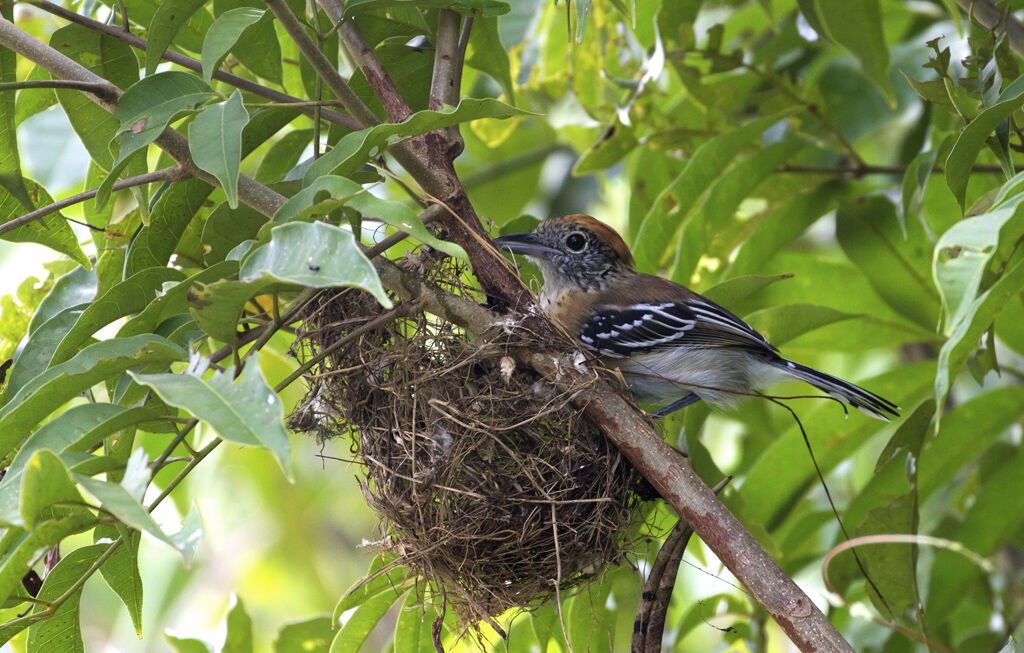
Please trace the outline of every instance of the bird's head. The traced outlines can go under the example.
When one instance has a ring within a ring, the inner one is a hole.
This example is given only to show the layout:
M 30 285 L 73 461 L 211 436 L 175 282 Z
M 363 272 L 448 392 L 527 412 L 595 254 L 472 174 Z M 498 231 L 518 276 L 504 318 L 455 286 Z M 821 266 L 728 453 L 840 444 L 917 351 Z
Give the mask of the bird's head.
M 495 244 L 514 253 L 524 255 L 536 262 L 543 275 L 546 287 L 569 288 L 574 287 L 585 290 L 595 290 L 604 287 L 611 279 L 632 269 L 633 258 L 625 242 L 612 228 L 590 216 L 578 214 L 551 218 L 540 223 L 532 233 L 504 235 L 494 240 Z

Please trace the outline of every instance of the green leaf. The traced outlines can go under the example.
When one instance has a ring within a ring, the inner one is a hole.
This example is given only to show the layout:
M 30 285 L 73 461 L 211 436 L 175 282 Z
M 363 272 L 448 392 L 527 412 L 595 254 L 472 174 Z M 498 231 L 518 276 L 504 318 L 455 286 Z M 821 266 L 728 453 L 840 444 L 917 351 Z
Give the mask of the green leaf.
M 226 55 L 235 45 L 246 30 L 263 17 L 266 11 L 250 7 L 241 7 L 224 12 L 216 19 L 204 39 L 201 58 L 204 82 L 211 83 L 213 75 Z
M 379 593 L 361 604 L 338 631 L 333 640 L 329 649 L 330 653 L 357 653 L 371 632 L 386 614 L 392 605 L 401 597 L 401 593 L 391 591 Z
M 315 182 L 318 178 L 331 174 L 349 176 L 368 161 L 380 155 L 388 149 L 412 137 L 443 128 L 478 119 L 489 118 L 503 119 L 523 115 L 537 115 L 490 98 L 465 98 L 455 107 L 448 106 L 438 111 L 423 110 L 415 113 L 401 123 L 385 123 L 349 134 L 342 138 L 335 147 L 312 163 L 303 176 L 303 184 L 307 186 Z
M 679 215 L 686 216 L 700 197 L 751 140 L 759 136 L 769 127 L 795 113 L 798 109 L 789 109 L 754 121 L 738 128 L 726 131 L 705 143 L 695 151 L 683 171 L 666 187 L 660 192 L 645 215 L 633 244 L 633 253 L 639 269 L 655 269 L 665 252 L 670 246 L 680 225 Z
M 394 634 L 394 653 L 429 653 L 436 650 L 433 644 L 432 630 L 433 624 L 438 616 L 437 611 L 432 607 L 419 604 L 415 592 L 409 592 L 398 616 Z
M 191 300 L 193 305 L 190 312 L 199 328 L 213 338 L 225 343 L 235 343 L 237 335 L 237 324 L 246 303 L 252 297 L 286 287 L 271 280 L 260 279 L 255 281 L 243 281 L 223 280 L 198 286 Z
M 727 280 L 703 292 L 704 296 L 725 307 L 735 307 L 750 296 L 764 288 L 779 281 L 792 278 L 791 274 L 769 275 L 746 275 Z
M 130 45 L 113 37 L 81 25 L 71 24 L 56 30 L 50 38 L 50 46 L 122 89 L 128 88 L 139 80 L 139 63 Z M 79 137 L 94 162 L 106 172 L 112 168 L 114 157 L 111 151 L 111 144 L 117 133 L 118 121 L 111 113 L 91 100 L 87 95 L 76 89 L 56 89 L 56 95 L 75 132 Z
M 121 318 L 134 313 L 140 313 L 154 300 L 164 283 L 180 281 L 183 276 L 180 272 L 171 268 L 149 268 L 116 285 L 88 306 L 54 351 L 51 360 L 52 364 L 62 363 L 74 355 L 86 340 L 103 327 Z
M 283 74 L 283 66 L 281 44 L 275 28 L 275 18 L 271 12 L 266 12 L 263 18 L 247 29 L 231 51 L 233 55 L 240 63 L 258 76 L 278 84 L 282 84 Z
M 95 298 L 98 282 L 96 269 L 79 266 L 58 278 L 49 292 L 36 309 L 28 328 L 28 334 L 32 333 L 52 317 L 65 309 L 90 302 Z
M 91 267 L 91 263 L 82 250 L 74 233 L 63 214 L 56 212 L 26 223 L 0 235 L 3 240 L 16 243 L 29 242 L 41 244 L 59 253 L 64 254 L 84 267 Z M 38 183 L 29 179 L 22 179 L 25 197 L 21 199 L 7 189 L 0 189 L 0 223 L 8 222 L 34 210 L 53 203 L 53 197 Z
M 428 9 L 447 8 L 454 4 L 456 0 L 349 0 L 345 5 L 345 10 L 343 16 L 346 19 L 365 11 L 392 8 L 405 8 Z
M 273 653 L 328 653 L 334 634 L 331 617 L 327 615 L 322 615 L 286 623 L 279 631 L 273 645 Z M 398 637 L 398 633 L 396 629 L 396 642 Z
M 120 135 L 120 155 L 113 165 L 108 176 L 98 189 L 95 205 L 97 210 L 101 210 L 109 200 L 111 189 L 114 181 L 127 164 L 129 157 L 154 141 L 167 127 L 173 118 L 183 111 L 193 110 L 214 95 L 213 90 L 195 74 L 178 71 L 167 71 L 146 77 L 128 88 L 120 98 L 118 108 L 114 115 L 121 123 L 115 135 Z
M 438 239 L 427 230 L 413 209 L 399 202 L 380 199 L 365 189 L 362 185 L 344 177 L 326 176 L 317 179 L 290 198 L 275 214 L 273 222 L 286 222 L 290 220 L 314 218 L 328 213 L 338 207 L 349 206 L 357 210 L 367 218 L 378 219 L 451 256 L 467 260 L 467 256 L 460 246 Z M 317 201 L 326 192 L 328 198 Z
M 955 224 L 941 236 L 934 249 L 933 272 L 936 284 L 941 294 L 945 316 L 944 333 L 949 336 L 965 317 L 981 286 L 982 280 L 992 261 L 1000 252 L 1008 253 L 1024 234 L 1024 202 L 1017 201 L 1003 206 L 988 213 L 965 219 Z
M 1008 96 L 1005 92 L 997 103 L 980 112 L 961 132 L 945 161 L 945 175 L 947 184 L 963 210 L 965 206 L 967 183 L 977 156 L 987 140 L 997 126 L 1024 104 L 1024 86 L 1016 82 L 1010 87 L 1014 89 Z
M 901 225 L 905 232 L 905 224 L 908 217 L 916 214 L 921 210 L 924 194 L 932 173 L 939 149 L 935 148 L 929 151 L 917 155 L 907 167 L 902 184 L 902 204 Z
M 103 341 L 85 348 L 70 360 L 50 368 L 22 387 L 0 412 L 0 455 L 5 456 L 28 434 L 29 430 L 68 400 L 101 381 L 115 376 L 128 369 L 143 365 L 165 365 L 172 361 L 186 360 L 187 354 L 183 349 L 161 337 L 147 334 L 128 338 Z
M 26 463 L 21 485 L 21 513 L 22 525 L 28 529 L 33 529 L 39 522 L 64 516 L 73 512 L 83 510 L 83 499 L 71 479 L 68 471 L 64 464 L 52 450 L 44 449 L 33 454 Z M 58 503 L 66 505 L 56 507 Z
M 21 585 L 21 580 L 40 551 L 51 547 L 69 535 L 90 529 L 96 524 L 97 518 L 87 511 L 78 511 L 56 519 L 41 523 L 36 528 L 17 540 L 16 546 L 6 554 L 0 566 L 0 602 L 5 602 Z
M 161 61 L 163 53 L 173 42 L 177 33 L 187 22 L 192 15 L 204 4 L 206 0 L 163 0 L 159 5 L 149 25 L 146 52 L 146 76 L 153 75 Z
M 249 116 L 242 103 L 242 96 L 240 90 L 235 90 L 226 102 L 205 106 L 189 126 L 189 149 L 197 166 L 215 176 L 221 184 L 232 209 L 238 206 L 238 183 L 242 150 L 241 143 L 242 130 L 248 124 Z
M 776 346 L 780 346 L 803 334 L 830 324 L 859 317 L 858 315 L 839 311 L 828 307 L 811 304 L 794 304 L 783 306 L 778 306 L 754 312 L 746 316 L 746 320 Z
M 698 210 L 699 219 L 688 220 L 681 230 L 676 245 L 676 259 L 673 265 L 671 278 L 682 283 L 688 282 L 696 268 L 701 257 L 710 253 L 714 239 L 733 217 L 741 202 L 752 193 L 784 163 L 806 147 L 806 143 L 797 138 L 788 138 L 762 148 L 746 159 L 739 162 L 713 182 Z
M 515 88 L 511 74 L 511 67 L 509 55 L 501 39 L 498 27 L 498 19 L 478 16 L 474 19 L 470 36 L 468 53 L 466 59 L 466 64 L 490 76 L 498 83 L 510 104 L 515 104 Z
M 123 602 L 129 613 L 137 636 L 141 639 L 143 634 L 142 627 L 143 585 L 138 563 L 138 552 L 141 539 L 140 531 L 132 531 L 122 528 L 127 538 L 103 564 L 100 568 L 101 574 L 107 584 Z M 119 535 L 118 530 L 112 526 L 100 525 L 94 531 L 94 540 L 108 539 L 113 542 Z
M 379 573 L 389 561 L 379 555 L 372 560 L 367 573 L 367 578 L 358 582 L 346 592 L 336 605 L 332 617 L 333 623 L 337 623 L 345 612 L 361 605 L 380 594 L 385 593 L 389 594 L 393 603 L 403 593 L 407 584 L 408 570 L 402 566 L 393 566 L 385 572 Z
M 210 647 L 205 643 L 200 640 L 193 638 L 180 638 L 164 633 L 164 640 L 168 643 L 175 653 L 211 653 Z
M 234 604 L 227 615 L 227 630 L 223 653 L 253 653 L 253 644 L 252 619 L 247 613 L 240 597 L 233 595 Z
M 5 397 L 12 396 L 32 378 L 43 372 L 48 366 L 57 347 L 80 319 L 89 304 L 84 304 L 61 311 L 33 332 L 16 355 L 8 374 L 8 380 L 3 391 Z
M 967 308 L 962 319 L 941 349 L 938 358 L 938 368 L 935 378 L 934 389 L 937 405 L 943 405 L 955 375 L 963 365 L 971 351 L 975 349 L 982 335 L 1009 301 L 1024 292 L 1024 260 L 1021 260 L 1009 270 L 986 291 L 972 302 Z
M 572 175 L 577 176 L 582 176 L 606 169 L 614 165 L 631 152 L 639 143 L 632 126 L 615 122 L 601 135 L 600 139 L 584 152 L 573 166 Z
M 165 320 L 188 311 L 190 307 L 190 295 L 198 285 L 214 282 L 224 278 L 233 278 L 237 273 L 239 264 L 235 261 L 224 261 L 199 271 L 181 282 L 169 287 L 165 282 L 158 297 L 146 305 L 144 309 L 124 324 L 118 332 L 117 337 L 126 337 L 155 331 Z
M 208 423 L 222 439 L 246 446 L 264 447 L 272 453 L 290 481 L 291 477 L 289 460 L 290 446 L 287 432 L 284 427 L 284 412 L 282 402 L 268 385 L 259 369 L 259 355 L 255 352 L 250 355 L 236 383 L 232 381 L 231 372 L 216 372 L 208 379 L 204 379 L 202 371 L 191 370 L 175 374 L 145 374 L 130 372 L 131 377 L 138 383 L 152 388 L 167 403 L 187 410 L 196 417 Z
M 224 260 L 231 250 L 244 240 L 257 238 L 260 229 L 269 219 L 252 208 L 242 204 L 235 209 L 230 208 L 224 201 L 211 212 L 204 225 L 202 239 L 204 249 L 207 251 L 205 261 L 209 266 Z
M 885 95 L 891 105 L 895 107 L 895 98 L 888 80 L 889 54 L 883 29 L 884 22 L 878 0 L 850 0 L 842 2 L 834 2 L 827 0 L 813 0 L 821 24 L 827 36 L 851 52 L 858 61 L 865 73 Z
M 16 93 L 9 91 L 0 93 L 0 186 L 14 199 L 14 204 L 28 208 L 32 203 L 25 189 L 25 181 L 22 174 L 16 130 Z M 3 48 L 0 52 L 0 83 L 8 84 L 17 82 L 17 54 L 9 48 Z M 9 21 L 14 21 L 13 7 L 4 7 L 2 16 Z M 5 222 L 10 219 L 5 217 L 1 222 Z
M 323 222 L 309 223 L 296 222 L 277 226 L 272 229 L 269 242 L 253 250 L 243 261 L 239 274 L 240 281 L 272 280 L 317 288 L 334 287 L 357 287 L 369 291 L 383 306 L 390 308 L 392 303 L 381 286 L 375 268 L 359 249 L 351 232 Z
M 84 653 L 85 649 L 82 635 L 79 608 L 82 590 L 80 586 L 52 615 L 31 627 L 25 649 L 30 653 Z M 79 548 L 66 555 L 48 574 L 36 598 L 41 602 L 52 601 L 60 597 L 75 585 L 109 545 L 92 545 Z M 33 613 L 37 614 L 47 609 L 43 602 L 34 606 Z
M 199 179 L 191 179 L 186 181 L 173 184 L 161 195 L 154 208 L 150 225 L 143 228 L 133 240 L 125 269 L 126 277 L 149 267 L 165 267 L 196 213 L 213 190 L 213 186 Z M 289 109 L 267 109 L 254 114 L 243 132 L 242 159 L 296 117 L 296 111 Z
M 751 467 L 740 492 L 747 514 L 770 529 L 799 496 L 812 487 L 816 476 L 799 429 L 794 426 L 773 439 Z M 883 428 L 880 422 L 854 412 L 847 418 L 843 410 L 829 402 L 817 402 L 798 408 L 803 424 L 814 425 L 806 431 L 822 473 L 827 473 L 859 447 L 872 434 Z M 859 385 L 888 398 L 899 405 L 915 405 L 925 397 L 932 382 L 934 366 L 929 362 L 904 365 L 879 377 L 867 380 L 849 379 Z
M 880 297 L 891 307 L 925 329 L 932 330 L 937 323 L 940 310 L 939 296 L 930 280 L 931 245 L 919 224 L 907 223 L 907 238 L 902 235 L 894 205 L 885 198 L 874 196 L 843 204 L 836 213 L 837 239 L 845 254 L 864 274 Z
M 140 501 L 122 484 L 107 482 L 76 474 L 75 479 L 78 484 L 98 500 L 102 508 L 130 527 L 146 533 L 174 548 L 181 555 L 186 566 L 191 563 L 198 540 L 202 533 L 201 523 L 197 524 L 197 512 L 193 509 L 189 514 L 181 530 L 173 536 L 164 532 Z
M 868 575 L 878 589 L 877 595 L 870 585 L 865 585 L 875 607 L 887 619 L 898 618 L 907 609 L 916 606 L 917 598 L 915 591 L 917 563 L 916 548 L 910 544 L 886 543 L 862 547 L 858 553 L 867 570 Z M 891 500 L 887 505 L 872 509 L 865 520 L 854 531 L 858 537 L 882 534 L 914 534 L 917 530 L 917 501 L 915 492 L 909 492 Z

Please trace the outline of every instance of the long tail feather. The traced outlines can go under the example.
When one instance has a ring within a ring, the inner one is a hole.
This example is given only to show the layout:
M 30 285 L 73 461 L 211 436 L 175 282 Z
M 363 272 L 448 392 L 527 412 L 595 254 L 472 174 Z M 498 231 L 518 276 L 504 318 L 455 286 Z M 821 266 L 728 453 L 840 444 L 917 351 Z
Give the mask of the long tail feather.
M 777 367 L 791 375 L 807 382 L 837 399 L 847 403 L 868 415 L 888 422 L 891 417 L 899 417 L 899 407 L 885 398 L 873 393 L 853 384 L 810 367 L 780 358 L 776 363 Z

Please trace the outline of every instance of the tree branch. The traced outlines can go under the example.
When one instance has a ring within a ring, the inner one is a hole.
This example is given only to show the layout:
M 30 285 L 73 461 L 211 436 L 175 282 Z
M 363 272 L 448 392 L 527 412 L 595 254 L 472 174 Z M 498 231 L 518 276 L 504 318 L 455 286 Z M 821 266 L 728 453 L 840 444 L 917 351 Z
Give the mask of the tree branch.
M 88 82 L 102 86 L 103 90 L 98 92 L 85 92 L 87 96 L 112 114 L 117 108 L 117 99 L 121 94 L 121 89 L 93 73 L 73 60 L 25 32 L 6 19 L 0 17 L 0 43 L 37 64 L 56 78 Z M 212 175 L 198 168 L 192 159 L 187 140 L 183 135 L 169 127 L 153 142 L 171 156 L 178 164 L 184 174 L 199 178 L 219 188 L 220 182 Z M 264 215 L 271 217 L 284 202 L 286 198 L 244 174 L 240 174 L 238 185 L 239 196 L 244 202 Z
M 105 93 L 109 90 L 105 84 L 99 84 L 88 82 L 82 82 L 67 80 L 27 80 L 25 81 L 0 83 L 0 91 L 16 90 L 40 88 L 64 88 L 81 90 L 100 95 Z
M 380 61 L 375 52 L 351 19 L 342 20 L 343 8 L 340 0 L 318 0 L 319 4 L 323 7 L 349 53 L 364 75 L 371 88 L 382 104 L 391 122 L 402 122 L 412 114 L 411 109 L 395 85 L 389 74 Z
M 592 423 L 596 424 L 700 537 L 782 628 L 801 651 L 853 652 L 852 648 L 802 590 L 795 584 L 672 447 L 655 431 L 647 419 L 606 381 L 593 378 L 595 371 L 577 369 L 572 355 L 524 349 L 515 353 L 521 362 L 529 365 L 562 391 L 573 390 L 574 401 Z M 485 339 L 510 327 L 509 321 L 468 299 L 451 294 L 405 272 L 389 261 L 379 259 L 376 263 L 383 285 L 406 300 L 419 299 L 426 311 L 442 316 Z M 573 348 L 570 343 L 562 351 Z
M 90 199 L 97 194 L 99 188 L 94 188 L 50 204 L 0 225 L 0 235 L 17 228 L 32 221 L 59 211 L 70 206 Z M 112 189 L 115 191 L 131 187 L 143 185 L 159 181 L 181 181 L 189 177 L 179 166 L 174 166 L 117 181 L 113 185 Z
M 439 13 L 433 70 L 428 105 L 431 110 L 441 110 L 446 105 L 457 106 L 460 95 L 461 75 L 463 63 L 460 53 L 460 16 L 450 9 L 442 9 Z M 443 131 L 449 143 L 449 155 L 453 161 L 465 147 L 458 126 L 450 126 Z
M 860 178 L 873 175 L 902 175 L 906 173 L 907 166 L 857 165 L 818 166 L 782 164 L 775 172 L 780 173 L 835 175 L 847 178 Z M 972 173 L 987 174 L 1003 174 L 1002 167 L 994 165 L 977 165 L 972 168 Z M 932 174 L 944 174 L 944 168 L 940 166 L 934 166 L 931 171 Z
M 76 13 L 46 0 L 40 0 L 29 3 L 52 14 L 120 40 L 139 50 L 145 51 L 147 44 L 145 40 L 123 29 L 102 23 Z M 242 77 L 224 71 L 216 70 L 213 78 L 272 101 L 287 104 L 297 104 L 296 109 L 312 117 L 315 112 L 314 107 L 304 104 L 299 98 L 274 90 Z M 352 117 L 333 110 L 320 109 L 320 118 L 352 130 L 361 129 L 360 123 Z M 166 60 L 198 73 L 202 73 L 201 62 L 192 58 L 167 49 L 161 57 Z
M 1024 24 L 1012 13 L 1008 9 L 999 6 L 991 0 L 957 0 L 957 4 L 978 24 L 987 30 L 1006 34 L 1012 51 L 1019 57 L 1024 59 Z

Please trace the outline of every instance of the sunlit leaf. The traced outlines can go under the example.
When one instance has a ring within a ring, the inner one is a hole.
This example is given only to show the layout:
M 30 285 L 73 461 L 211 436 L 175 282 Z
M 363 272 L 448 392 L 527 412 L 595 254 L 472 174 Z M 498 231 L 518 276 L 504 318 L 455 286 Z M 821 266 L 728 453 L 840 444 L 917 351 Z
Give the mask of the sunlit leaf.
M 243 106 L 241 92 L 236 89 L 226 102 L 205 106 L 189 126 L 189 149 L 197 166 L 213 175 L 220 181 L 231 207 L 236 208 L 238 204 L 238 184 L 241 155 L 241 137 L 242 131 L 249 121 L 249 115 Z
M 146 374 L 131 372 L 131 376 L 137 383 L 151 387 L 167 403 L 187 410 L 210 425 L 222 439 L 241 445 L 263 447 L 271 452 L 287 476 L 291 478 L 289 458 L 290 446 L 287 432 L 284 427 L 284 411 L 281 401 L 265 381 L 259 369 L 259 354 L 252 353 L 236 382 L 230 372 L 215 372 L 208 378 L 192 371 L 162 374 Z
M 266 11 L 248 7 L 240 7 L 225 12 L 216 18 L 204 40 L 201 58 L 204 81 L 209 84 L 212 80 L 213 75 L 223 59 L 247 29 L 262 18 Z
M 252 619 L 248 614 L 240 597 L 234 594 L 233 599 L 234 604 L 229 611 L 226 620 L 227 630 L 223 653 L 253 653 L 253 626 Z
M 137 531 L 130 531 L 122 527 L 123 531 L 128 534 L 128 538 L 100 567 L 101 574 L 108 585 L 121 599 L 129 613 L 137 636 L 141 638 L 143 634 L 142 625 L 143 585 L 138 562 L 138 552 L 142 535 Z M 98 526 L 94 531 L 94 540 L 106 539 L 112 541 L 119 536 L 118 529 L 108 526 Z
M 58 607 L 55 613 L 30 629 L 26 646 L 28 652 L 77 653 L 84 653 L 85 649 L 81 628 L 81 619 L 79 611 L 82 590 L 80 585 L 63 604 Z M 37 598 L 42 602 L 55 600 L 71 589 L 102 553 L 108 545 L 92 545 L 76 549 L 65 556 L 47 576 Z M 33 612 L 38 613 L 46 609 L 45 603 L 35 605 Z

